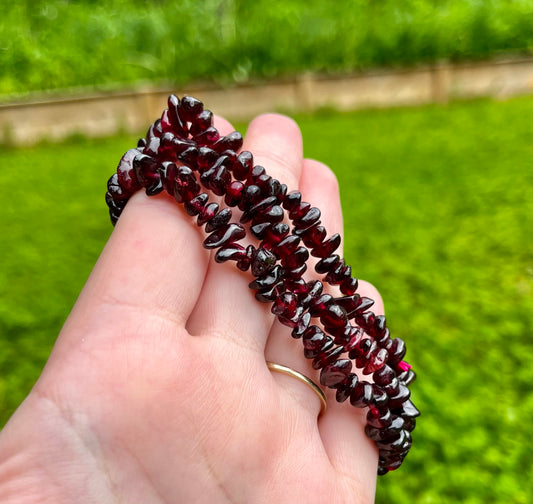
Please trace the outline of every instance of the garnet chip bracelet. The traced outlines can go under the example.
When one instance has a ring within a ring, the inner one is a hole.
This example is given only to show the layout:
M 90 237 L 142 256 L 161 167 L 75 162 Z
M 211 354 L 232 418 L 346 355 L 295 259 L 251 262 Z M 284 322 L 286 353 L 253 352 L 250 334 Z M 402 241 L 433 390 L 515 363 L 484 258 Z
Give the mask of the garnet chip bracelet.
M 246 151 L 239 152 L 244 141 L 238 131 L 222 137 L 213 125 L 213 113 L 204 109 L 202 101 L 186 96 L 180 99 L 171 94 L 162 116 L 151 125 L 145 138 L 139 140 L 137 148 L 127 151 L 120 161 L 116 172 L 108 181 L 106 199 L 113 224 L 117 221 L 129 198 L 143 187 L 149 196 L 166 190 L 208 233 L 202 245 L 207 249 L 216 249 L 215 262 L 234 261 L 241 271 L 251 270 L 254 279 L 249 285 L 258 301 L 271 304 L 271 310 L 281 323 L 291 328 L 292 338 L 302 338 L 305 358 L 312 359 L 313 368 L 320 371 L 320 385 L 336 390 L 337 402 L 349 401 L 353 407 L 368 408 L 365 434 L 375 442 L 379 452 L 378 474 L 383 475 L 401 465 L 412 444 L 411 434 L 420 413 L 410 400 L 409 385 L 417 376 L 403 359 L 406 349 L 403 340 L 390 337 L 385 318 L 370 311 L 373 301 L 357 294 L 358 282 L 351 274 L 351 268 L 335 251 L 342 241 L 339 233 L 326 238 L 326 229 L 320 224 L 321 210 L 303 201 L 300 191 L 289 191 L 286 185 L 268 175 L 262 166 L 254 165 L 253 155 Z M 324 279 L 307 281 L 303 278 L 310 254 L 319 259 L 314 269 Z M 259 246 L 239 244 L 247 234 L 246 222 L 252 235 L 259 240 Z M 342 295 L 336 297 L 323 291 L 325 282 L 338 287 Z M 239 223 L 233 220 L 231 206 L 240 209 Z M 209 193 L 216 195 L 227 206 L 209 200 Z M 287 215 L 292 227 L 285 223 Z

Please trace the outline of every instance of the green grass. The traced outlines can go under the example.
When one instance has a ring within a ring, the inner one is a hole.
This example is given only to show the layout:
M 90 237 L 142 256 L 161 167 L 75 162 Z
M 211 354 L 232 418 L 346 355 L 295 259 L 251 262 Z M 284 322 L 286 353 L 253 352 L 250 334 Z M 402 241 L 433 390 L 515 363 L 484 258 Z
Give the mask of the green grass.
M 486 59 L 505 53 L 530 55 L 533 50 L 533 4 L 527 0 L 381 0 L 377 1 L 361 0 L 287 0 L 275 2 L 268 0 L 151 0 L 21 0 L 14 2 L 3 2 L 0 29 L 0 95 L 79 86 L 95 87 L 102 86 L 122 87 L 127 83 L 146 81 L 156 84 L 169 81 L 177 85 L 199 80 L 223 84 L 297 74 L 305 71 L 326 72 L 350 72 L 362 68 L 430 63 L 444 59 L 455 61 Z
M 533 499 L 533 456 L 530 448 L 533 431 L 533 368 L 529 362 L 533 353 L 533 130 L 533 97 L 503 102 L 481 101 L 440 106 L 338 114 L 331 112 L 297 118 L 303 131 L 307 155 L 327 162 L 339 176 L 344 207 L 346 239 L 345 254 L 357 275 L 376 284 L 384 297 L 391 330 L 407 342 L 409 359 L 420 376 L 412 388 L 415 402 L 424 413 L 415 432 L 415 445 L 402 469 L 379 480 L 377 503 L 530 503 Z M 36 379 L 57 334 L 111 229 L 102 196 L 106 180 L 120 156 L 135 140 L 123 138 L 1 151 L 0 192 L 3 247 L 0 257 L 0 420 L 5 421 Z

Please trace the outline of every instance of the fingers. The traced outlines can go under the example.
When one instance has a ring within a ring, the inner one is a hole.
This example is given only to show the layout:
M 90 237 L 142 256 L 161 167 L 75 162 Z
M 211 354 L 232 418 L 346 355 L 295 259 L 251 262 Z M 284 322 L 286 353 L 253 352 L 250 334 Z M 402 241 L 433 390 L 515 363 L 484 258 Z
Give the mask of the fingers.
M 123 322 L 156 318 L 183 327 L 197 302 L 207 272 L 209 261 L 209 252 L 202 247 L 202 242 L 205 237 L 194 221 L 175 200 L 165 193 L 150 198 L 142 191 L 138 191 L 128 202 L 71 314 L 62 335 L 62 340 L 67 339 L 70 331 L 75 339 L 80 327 L 90 330 L 97 326 L 115 326 L 118 308 Z M 231 124 L 216 116 L 215 123 L 223 135 L 233 131 Z
M 254 163 L 265 167 L 268 174 L 288 186 L 289 191 L 298 189 L 303 165 L 303 147 L 301 134 L 298 125 L 290 118 L 276 114 L 266 114 L 260 116 L 250 123 L 243 148 L 252 152 L 254 157 Z
M 338 185 L 335 175 L 326 165 L 312 160 L 305 160 L 300 176 L 299 189 L 302 193 L 303 199 L 321 210 L 322 222 L 330 235 L 342 231 L 342 215 L 339 197 Z M 304 357 L 302 341 L 291 338 L 290 329 L 276 321 L 269 336 L 265 352 L 267 360 L 279 363 L 295 369 L 312 379 L 315 383 L 319 383 L 319 373 L 312 368 L 311 361 Z M 298 401 L 302 407 L 309 411 L 315 420 L 320 410 L 320 401 L 310 388 L 293 380 L 285 378 L 282 383 Z M 309 267 L 305 275 L 306 280 L 320 277 L 314 272 L 312 259 L 308 260 Z
M 372 495 L 375 489 L 378 457 L 378 453 L 375 444 L 366 436 L 365 431 L 367 409 L 354 408 L 349 404 L 349 400 L 341 404 L 335 401 L 335 392 L 328 390 L 328 414 L 319 419 L 319 428 L 323 443 L 330 460 L 337 472 L 341 474 L 351 474 L 356 476 L 363 488 L 372 489 Z M 384 314 L 383 302 L 379 293 L 374 286 L 364 281 L 359 281 L 358 294 L 374 299 L 375 303 L 372 309 L 377 315 Z
M 250 273 L 240 273 L 233 264 L 212 264 L 211 263 L 198 303 L 190 317 L 187 327 L 192 334 L 202 334 L 215 331 L 216 335 L 228 338 L 241 346 L 263 353 L 265 343 L 274 319 L 270 311 L 270 305 L 258 303 L 248 285 L 252 280 Z M 301 171 L 303 155 L 301 134 L 297 125 L 289 118 L 273 114 L 260 116 L 251 122 L 242 149 L 252 151 L 254 158 L 254 165 L 263 165 L 269 175 L 296 188 Z

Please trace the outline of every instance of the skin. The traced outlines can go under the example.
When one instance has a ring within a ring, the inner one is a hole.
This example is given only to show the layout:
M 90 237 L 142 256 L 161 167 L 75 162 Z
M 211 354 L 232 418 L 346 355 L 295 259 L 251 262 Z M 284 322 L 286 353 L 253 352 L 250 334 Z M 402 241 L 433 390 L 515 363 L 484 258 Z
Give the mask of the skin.
M 302 354 L 301 341 L 290 338 L 290 330 L 276 322 L 267 305 L 256 302 L 248 286 L 251 274 L 238 271 L 232 263 L 217 264 L 201 245 L 204 235 L 182 208 L 165 195 L 149 198 L 140 192 L 130 200 L 60 334 L 51 355 L 36 385 L 0 434 L 0 501 L 4 503 L 267 503 L 373 503 L 377 465 L 377 449 L 364 435 L 364 412 L 334 401 L 334 391 L 327 390 L 328 410 L 321 416 L 319 398 L 309 387 L 295 379 L 267 369 L 265 359 L 292 367 L 319 383 L 319 376 Z M 305 199 L 322 210 L 322 221 L 330 235 L 343 230 L 337 178 L 324 164 L 304 158 L 299 127 L 289 118 L 273 114 L 260 116 L 250 124 L 243 149 L 253 151 L 255 163 L 265 166 L 269 174 L 286 183 L 290 190 L 300 189 Z M 383 313 L 382 299 L 372 285 L 361 281 L 360 294 L 375 299 L 374 312 Z M 216 125 L 224 135 L 234 130 L 223 118 L 216 118 Z M 313 278 L 311 266 L 305 278 Z

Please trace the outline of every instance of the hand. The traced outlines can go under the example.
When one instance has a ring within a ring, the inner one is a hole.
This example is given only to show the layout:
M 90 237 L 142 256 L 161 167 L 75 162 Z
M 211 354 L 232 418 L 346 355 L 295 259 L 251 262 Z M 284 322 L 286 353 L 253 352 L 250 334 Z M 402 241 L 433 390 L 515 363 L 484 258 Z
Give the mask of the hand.
M 328 411 L 319 417 L 320 401 L 310 388 L 293 378 L 269 371 L 264 359 L 294 368 L 318 383 L 318 376 L 303 355 L 301 341 L 291 338 L 289 329 L 275 320 L 267 305 L 257 302 L 248 286 L 251 276 L 236 269 L 232 263 L 217 264 L 201 244 L 204 237 L 191 218 L 168 196 L 147 197 L 140 191 L 129 202 L 64 327 L 47 364 L 31 393 L 0 434 L 0 501 L 4 503 L 245 503 L 368 503 L 374 500 L 378 450 L 364 434 L 364 413 L 346 404 L 336 404 L 332 391 L 327 391 Z M 323 222 L 329 234 L 343 230 L 337 182 L 331 171 L 321 163 L 303 158 L 301 134 L 293 121 L 279 115 L 264 115 L 251 122 L 243 149 L 252 151 L 256 163 L 265 166 L 268 173 L 294 189 L 300 189 L 305 199 L 322 209 Z M 376 300 L 375 313 L 383 313 L 382 301 L 373 287 L 362 281 L 359 292 Z M 216 125 L 223 135 L 234 130 L 225 120 L 217 118 Z

